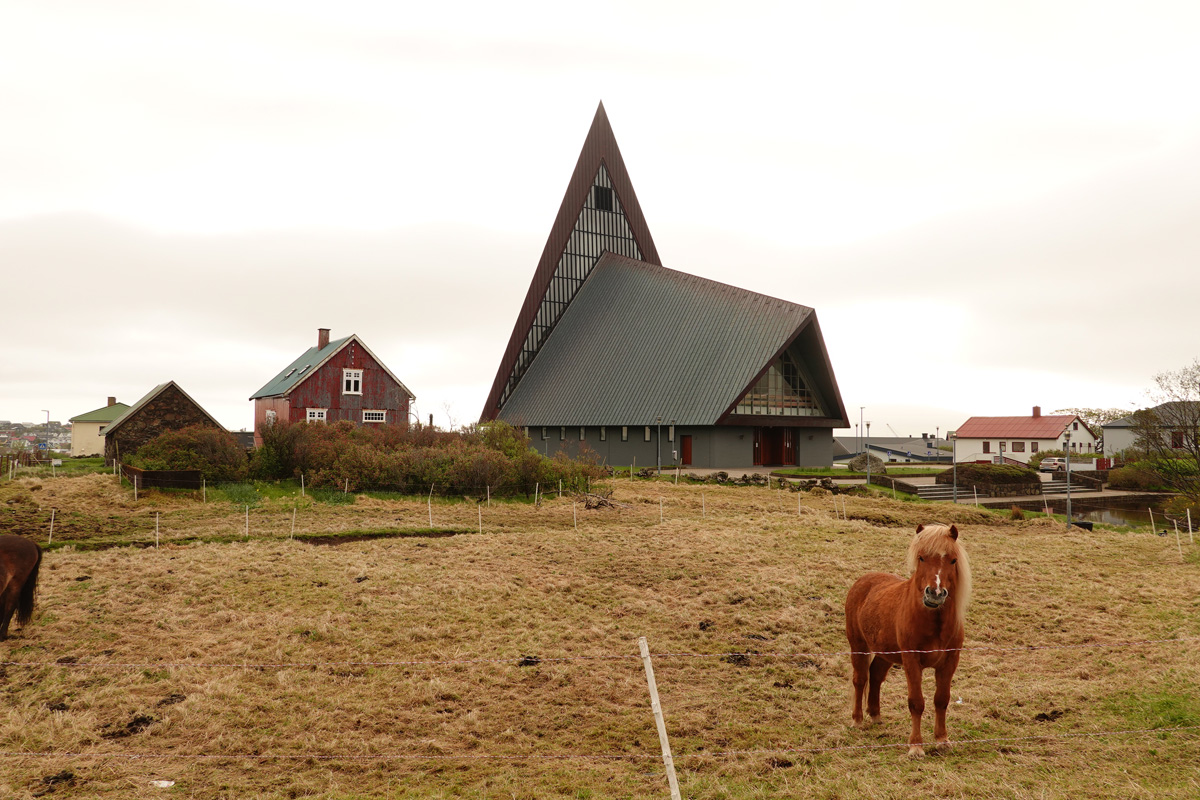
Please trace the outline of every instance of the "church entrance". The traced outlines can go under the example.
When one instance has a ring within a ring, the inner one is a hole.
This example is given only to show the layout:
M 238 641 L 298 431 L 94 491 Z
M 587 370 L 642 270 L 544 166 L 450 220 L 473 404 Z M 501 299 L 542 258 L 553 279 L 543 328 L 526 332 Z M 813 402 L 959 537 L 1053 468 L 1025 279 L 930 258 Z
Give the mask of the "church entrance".
M 795 441 L 795 429 L 790 427 L 755 427 L 754 432 L 754 466 L 791 466 L 796 464 Z

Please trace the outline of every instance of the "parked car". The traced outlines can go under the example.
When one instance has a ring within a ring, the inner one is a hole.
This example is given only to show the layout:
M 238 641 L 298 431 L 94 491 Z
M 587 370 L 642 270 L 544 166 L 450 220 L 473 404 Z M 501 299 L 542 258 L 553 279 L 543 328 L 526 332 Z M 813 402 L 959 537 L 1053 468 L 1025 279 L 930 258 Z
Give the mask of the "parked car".
M 1038 469 L 1042 472 L 1053 472 L 1065 470 L 1067 463 L 1065 458 L 1051 457 L 1043 458 Z

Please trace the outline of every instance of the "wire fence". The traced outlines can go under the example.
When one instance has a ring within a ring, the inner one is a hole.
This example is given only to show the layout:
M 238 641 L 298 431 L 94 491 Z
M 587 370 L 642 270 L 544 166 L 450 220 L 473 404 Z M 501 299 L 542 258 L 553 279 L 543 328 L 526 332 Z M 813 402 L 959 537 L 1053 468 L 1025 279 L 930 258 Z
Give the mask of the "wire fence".
M 522 666 L 545 663 L 635 660 L 642 657 L 632 653 L 607 653 L 554 657 L 532 657 L 528 656 L 460 659 L 421 659 L 365 661 L 335 660 L 325 661 L 227 662 L 115 662 L 92 660 L 80 660 L 75 656 L 66 656 L 50 661 L 14 660 L 0 662 L 1 667 L 34 667 L 156 669 L 171 668 L 260 669 L 266 668 L 281 669 L 293 668 L 306 669 L 322 667 L 386 667 L 449 666 L 483 664 L 511 664 Z M 1021 653 L 1041 651 L 1095 649 L 1114 649 L 1155 645 L 1200 642 L 1200 636 L 1182 636 L 1173 638 L 1014 646 L 974 645 L 952 648 L 919 650 L 875 651 L 828 651 L 784 652 L 728 651 L 708 653 L 664 651 L 649 654 L 656 659 L 684 658 L 690 659 L 743 657 L 765 659 L 801 659 L 847 657 L 858 655 L 933 654 L 951 652 L 984 652 Z
M 582 760 L 658 760 L 663 757 L 658 753 L 536 753 L 503 755 L 474 753 L 447 754 L 395 753 L 367 754 L 280 753 L 109 753 L 104 752 L 0 751 L 0 758 L 53 758 L 139 760 L 212 760 L 287 761 L 292 760 L 381 762 L 386 761 L 480 761 L 511 762 Z M 1025 736 L 952 739 L 938 745 L 956 748 L 995 744 L 1144 735 L 1157 736 L 1170 732 L 1200 731 L 1200 725 L 1170 726 L 1092 731 L 1052 733 Z M 790 754 L 816 755 L 821 753 L 906 749 L 910 747 L 908 742 L 888 743 L 720 750 L 674 754 L 674 759 L 705 760 Z

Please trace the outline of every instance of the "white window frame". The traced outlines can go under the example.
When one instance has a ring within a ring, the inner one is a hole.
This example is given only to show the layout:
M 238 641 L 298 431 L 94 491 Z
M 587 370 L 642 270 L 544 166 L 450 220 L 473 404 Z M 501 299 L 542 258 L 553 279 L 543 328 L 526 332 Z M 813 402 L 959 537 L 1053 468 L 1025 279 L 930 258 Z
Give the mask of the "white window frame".
M 668 429 L 668 442 L 675 442 L 675 425 L 670 425 Z
M 566 437 L 566 426 L 560 426 L 560 441 L 564 441 Z
M 308 408 L 306 411 L 306 422 L 327 422 L 327 408 Z
M 274 409 L 266 409 L 264 415 L 264 423 L 269 426 L 273 425 L 277 422 L 278 414 Z
M 621 431 L 621 441 L 628 441 L 628 426 L 622 426 Z
M 342 395 L 362 395 L 362 384 L 363 370 L 343 368 Z M 352 388 L 347 388 L 348 383 Z
M 362 422 L 365 424 L 386 424 L 387 418 L 387 410 L 367 409 L 362 410 Z M 368 415 L 378 415 L 377 418 L 368 419 Z
M 651 426 L 644 426 L 644 442 L 651 442 Z
M 606 426 L 600 426 L 599 433 L 599 441 L 606 441 Z

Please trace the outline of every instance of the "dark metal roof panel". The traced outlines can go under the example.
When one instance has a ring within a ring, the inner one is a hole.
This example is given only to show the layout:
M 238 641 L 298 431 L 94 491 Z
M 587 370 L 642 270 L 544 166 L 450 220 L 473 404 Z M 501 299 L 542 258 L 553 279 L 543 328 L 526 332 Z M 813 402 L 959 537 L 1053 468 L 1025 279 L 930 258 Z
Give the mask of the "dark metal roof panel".
M 651 425 L 660 417 L 680 425 L 713 425 L 768 362 L 813 313 L 811 308 L 610 253 L 601 258 L 500 413 L 500 418 L 517 425 Z

